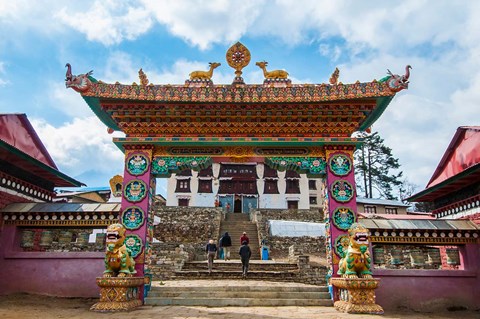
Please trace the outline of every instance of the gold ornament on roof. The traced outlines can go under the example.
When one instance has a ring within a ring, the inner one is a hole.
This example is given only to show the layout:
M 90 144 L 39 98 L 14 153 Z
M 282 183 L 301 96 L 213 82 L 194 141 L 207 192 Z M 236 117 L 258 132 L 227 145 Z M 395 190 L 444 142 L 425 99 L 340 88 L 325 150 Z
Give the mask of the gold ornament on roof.
M 249 50 L 241 42 L 237 42 L 227 50 L 226 57 L 227 62 L 229 66 L 235 69 L 235 73 L 236 77 L 241 77 L 242 73 L 242 69 L 248 65 L 251 59 L 251 55 Z
M 141 68 L 138 73 L 139 75 L 140 80 L 140 84 L 143 86 L 147 86 L 149 83 L 149 81 L 146 75 L 143 71 L 142 68 Z
M 119 175 L 115 175 L 114 177 L 110 179 L 109 184 L 110 182 L 110 187 L 112 195 L 115 197 L 121 197 L 123 188 L 123 177 Z
M 213 74 L 213 70 L 222 64 L 220 63 L 215 62 L 211 62 L 209 63 L 210 67 L 208 71 L 194 71 L 189 74 L 190 78 L 190 80 L 211 80 L 211 78 Z
M 275 70 L 268 72 L 266 69 L 267 64 L 268 66 L 268 62 L 264 61 L 260 61 L 262 62 L 256 62 L 256 65 L 260 67 L 263 71 L 264 77 L 267 79 L 284 79 L 288 78 L 289 73 L 284 70 Z
M 335 68 L 335 69 L 331 76 L 329 80 L 330 84 L 334 85 L 337 84 L 339 77 L 339 72 L 340 72 L 338 68 Z

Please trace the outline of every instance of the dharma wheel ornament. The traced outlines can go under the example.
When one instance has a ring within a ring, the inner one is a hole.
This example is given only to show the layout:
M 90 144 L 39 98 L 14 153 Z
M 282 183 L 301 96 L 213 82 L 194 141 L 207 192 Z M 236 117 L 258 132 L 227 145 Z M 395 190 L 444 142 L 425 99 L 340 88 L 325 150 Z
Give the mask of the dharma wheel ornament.
M 242 73 L 242 69 L 248 65 L 251 59 L 251 55 L 249 50 L 241 42 L 237 42 L 227 50 L 226 57 L 227 62 L 229 66 L 235 69 L 235 78 L 233 83 L 238 83 L 243 84 L 244 82 L 242 76 L 241 78 Z

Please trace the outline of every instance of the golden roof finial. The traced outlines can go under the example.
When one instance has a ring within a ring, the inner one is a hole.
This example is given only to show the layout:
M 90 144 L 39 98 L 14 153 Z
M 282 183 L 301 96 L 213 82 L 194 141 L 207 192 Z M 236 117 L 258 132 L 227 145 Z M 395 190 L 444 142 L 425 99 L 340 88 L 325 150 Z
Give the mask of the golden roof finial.
M 227 62 L 229 66 L 235 69 L 235 74 L 237 78 L 241 78 L 242 73 L 242 69 L 248 65 L 250 61 L 251 57 L 250 51 L 241 43 L 237 42 L 227 50 L 226 57 Z

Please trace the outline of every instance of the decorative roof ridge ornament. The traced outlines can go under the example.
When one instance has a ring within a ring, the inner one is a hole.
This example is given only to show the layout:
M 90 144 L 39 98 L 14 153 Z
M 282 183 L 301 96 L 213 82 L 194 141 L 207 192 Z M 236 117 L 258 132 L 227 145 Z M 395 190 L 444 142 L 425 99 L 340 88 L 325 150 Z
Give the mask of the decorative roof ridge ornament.
M 338 83 L 339 76 L 340 72 L 338 68 L 339 67 L 336 67 L 329 80 L 329 83 L 332 85 L 334 85 Z
M 251 55 L 249 50 L 241 42 L 237 42 L 228 49 L 226 55 L 226 59 L 229 66 L 235 69 L 235 76 L 234 80 L 232 84 L 245 84 L 243 78 L 241 77 L 242 73 L 242 69 L 248 65 L 251 59 Z
M 213 70 L 221 65 L 221 63 L 215 62 L 209 62 L 209 70 L 205 71 L 194 71 L 189 74 L 190 78 L 190 79 L 185 81 L 186 86 L 200 86 L 212 85 L 213 83 L 211 79 L 213 75 Z
M 408 64 L 405 68 L 405 75 L 399 76 L 401 75 L 394 75 L 388 68 L 386 73 L 390 74 L 378 81 L 380 82 L 386 82 L 388 88 L 393 92 L 398 92 L 404 89 L 408 89 L 410 72 L 409 70 L 413 68 L 409 65 Z
M 260 62 L 256 62 L 256 65 L 260 67 L 263 71 L 264 76 L 265 80 L 264 81 L 264 85 L 274 87 L 283 87 L 290 86 L 291 84 L 291 80 L 287 78 L 289 74 L 287 71 L 283 70 L 279 70 L 267 71 L 266 68 L 267 64 L 268 66 L 268 62 L 264 61 L 258 61 Z
M 71 88 L 75 90 L 76 92 L 83 93 L 87 91 L 88 91 L 92 84 L 91 80 L 89 78 L 93 72 L 93 70 L 90 71 L 85 74 L 76 75 L 72 75 L 71 69 L 71 65 L 68 63 L 66 63 L 65 67 L 67 67 L 66 77 L 65 82 L 66 88 Z
M 147 86 L 149 84 L 149 80 L 148 80 L 147 76 L 142 69 L 141 67 L 140 70 L 138 72 L 140 81 L 140 85 L 145 86 Z

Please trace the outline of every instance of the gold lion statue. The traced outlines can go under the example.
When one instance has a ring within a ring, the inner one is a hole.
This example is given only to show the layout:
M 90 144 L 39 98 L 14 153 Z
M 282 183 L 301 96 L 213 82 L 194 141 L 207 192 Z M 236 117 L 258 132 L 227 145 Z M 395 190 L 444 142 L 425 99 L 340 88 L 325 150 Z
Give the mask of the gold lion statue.
M 358 223 L 353 223 L 348 231 L 349 239 L 349 244 L 345 254 L 339 263 L 339 269 L 337 274 L 345 278 L 372 278 L 372 273 L 370 269 L 371 259 L 368 248 L 369 244 L 368 235 L 368 229 Z
M 128 277 L 132 276 L 136 273 L 135 268 L 135 262 L 131 255 L 131 253 L 124 243 L 126 236 L 126 230 L 122 224 L 116 223 L 108 226 L 106 236 L 106 247 L 105 266 L 106 270 L 104 272 L 103 277 Z

